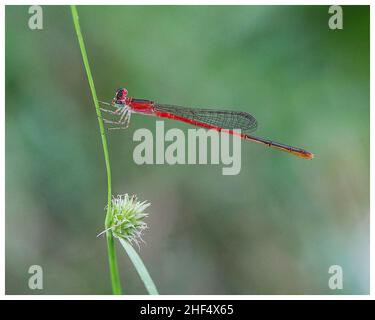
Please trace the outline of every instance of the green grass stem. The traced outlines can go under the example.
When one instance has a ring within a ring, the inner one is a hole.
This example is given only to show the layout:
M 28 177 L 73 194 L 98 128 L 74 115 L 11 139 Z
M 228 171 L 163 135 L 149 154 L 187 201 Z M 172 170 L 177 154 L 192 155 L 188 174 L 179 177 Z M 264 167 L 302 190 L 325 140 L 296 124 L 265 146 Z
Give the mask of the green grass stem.
M 88 59 L 80 26 L 78 12 L 76 6 L 72 5 L 71 9 L 74 25 L 78 40 L 80 49 L 90 88 L 98 120 L 104 155 L 107 175 L 107 211 L 105 221 L 105 229 L 109 228 L 112 220 L 111 205 L 112 190 L 111 189 L 111 171 L 109 154 L 108 150 L 106 134 L 97 97 L 94 83 L 90 68 Z M 111 280 L 113 294 L 121 294 L 121 285 L 117 263 L 114 240 L 113 236 L 111 232 L 106 232 L 108 256 L 109 260 L 109 265 Z

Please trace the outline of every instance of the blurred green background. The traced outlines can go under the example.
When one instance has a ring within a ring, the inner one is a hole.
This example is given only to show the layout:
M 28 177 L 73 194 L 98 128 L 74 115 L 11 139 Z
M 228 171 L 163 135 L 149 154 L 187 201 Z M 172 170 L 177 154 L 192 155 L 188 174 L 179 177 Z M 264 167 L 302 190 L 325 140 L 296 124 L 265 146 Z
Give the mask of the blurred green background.
M 369 7 L 344 7 L 344 30 L 329 30 L 328 6 L 107 6 L 79 6 L 78 11 L 99 99 L 110 101 L 116 88 L 125 86 L 131 96 L 186 106 L 221 107 L 250 112 L 259 120 L 258 135 L 307 149 L 315 153 L 317 158 L 308 161 L 252 143 L 242 143 L 242 170 L 238 176 L 222 176 L 221 165 L 136 165 L 133 161 L 133 133 L 138 128 L 155 129 L 155 118 L 134 115 L 129 129 L 111 133 L 109 139 L 114 194 L 134 193 L 152 203 L 147 230 L 140 253 L 161 294 L 369 294 Z M 43 31 L 33 31 L 28 28 L 28 6 L 6 6 L 6 294 L 111 294 L 105 239 L 95 237 L 103 229 L 106 200 L 106 174 L 97 120 L 68 6 L 43 6 Z M 124 292 L 128 294 L 147 294 L 128 257 L 117 247 Z M 42 266 L 44 273 L 44 290 L 35 292 L 28 288 L 28 267 L 35 264 Z M 344 290 L 331 291 L 328 286 L 330 265 L 341 265 L 344 273 Z M 191 126 L 166 120 L 166 129 L 177 127 L 186 131 Z

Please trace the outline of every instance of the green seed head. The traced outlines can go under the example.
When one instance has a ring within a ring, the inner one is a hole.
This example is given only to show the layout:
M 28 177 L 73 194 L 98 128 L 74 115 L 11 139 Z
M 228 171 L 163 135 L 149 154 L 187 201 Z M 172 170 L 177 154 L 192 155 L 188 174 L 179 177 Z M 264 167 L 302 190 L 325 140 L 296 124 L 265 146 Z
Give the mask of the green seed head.
M 139 202 L 135 195 L 130 196 L 127 194 L 123 195 L 117 195 L 117 197 L 113 197 L 111 209 L 112 213 L 112 222 L 110 228 L 114 236 L 118 238 L 122 238 L 130 242 L 130 243 L 135 242 L 139 247 L 139 241 L 143 241 L 142 238 L 143 231 L 147 228 L 147 224 L 143 220 L 149 215 L 143 211 L 151 205 L 147 201 Z

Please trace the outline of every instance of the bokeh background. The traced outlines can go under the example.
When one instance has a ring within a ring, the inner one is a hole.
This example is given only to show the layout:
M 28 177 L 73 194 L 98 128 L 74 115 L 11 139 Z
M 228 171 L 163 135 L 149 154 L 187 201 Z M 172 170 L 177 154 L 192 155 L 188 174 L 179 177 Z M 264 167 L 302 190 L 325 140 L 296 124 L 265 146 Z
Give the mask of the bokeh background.
M 251 112 L 259 121 L 258 135 L 305 148 L 315 153 L 316 159 L 308 161 L 252 143 L 242 143 L 242 170 L 238 176 L 222 176 L 221 165 L 136 165 L 133 161 L 133 133 L 138 128 L 155 129 L 155 118 L 134 115 L 129 129 L 111 133 L 109 139 L 114 194 L 134 193 L 152 203 L 146 232 L 140 253 L 161 294 L 369 294 L 369 7 L 344 7 L 344 30 L 329 30 L 328 6 L 79 6 L 78 10 L 99 99 L 110 100 L 116 88 L 126 86 L 131 96 L 187 106 L 222 107 Z M 111 294 L 105 239 L 95 237 L 103 228 L 106 200 L 106 174 L 97 121 L 69 8 L 64 6 L 43 6 L 44 28 L 41 32 L 28 29 L 28 6 L 6 6 L 6 294 Z M 125 253 L 117 247 L 124 292 L 128 294 L 147 294 Z M 44 290 L 35 292 L 28 288 L 28 267 L 35 264 L 42 266 L 44 271 Z M 344 273 L 344 290 L 332 291 L 328 286 L 330 265 L 341 265 Z M 166 128 L 189 129 L 186 124 L 166 120 Z

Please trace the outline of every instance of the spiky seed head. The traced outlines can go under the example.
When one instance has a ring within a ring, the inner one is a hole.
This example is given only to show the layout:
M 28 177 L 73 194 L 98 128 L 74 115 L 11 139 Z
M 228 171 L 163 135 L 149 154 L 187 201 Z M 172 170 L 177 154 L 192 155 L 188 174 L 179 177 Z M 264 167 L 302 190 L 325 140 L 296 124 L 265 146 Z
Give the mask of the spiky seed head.
M 129 196 L 127 193 L 123 195 L 118 195 L 112 198 L 111 212 L 112 214 L 112 222 L 109 228 L 113 233 L 114 237 L 121 238 L 125 239 L 131 243 L 136 243 L 139 247 L 139 241 L 143 241 L 142 236 L 144 230 L 148 228 L 144 220 L 149 214 L 143 211 L 148 208 L 151 204 L 146 201 L 141 202 L 137 199 L 136 195 Z

